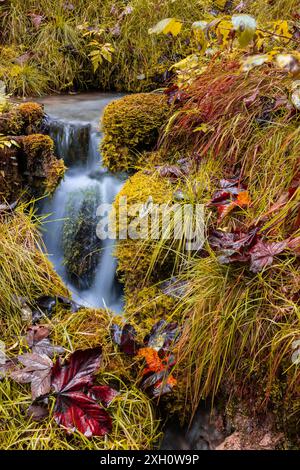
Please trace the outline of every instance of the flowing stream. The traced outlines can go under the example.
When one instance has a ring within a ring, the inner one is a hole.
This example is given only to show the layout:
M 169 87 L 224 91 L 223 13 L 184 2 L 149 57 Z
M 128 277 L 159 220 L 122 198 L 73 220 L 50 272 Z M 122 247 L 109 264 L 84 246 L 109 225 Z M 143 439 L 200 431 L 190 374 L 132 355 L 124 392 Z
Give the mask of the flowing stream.
M 64 159 L 67 169 L 64 179 L 57 188 L 53 196 L 42 202 L 41 214 L 49 214 L 46 220 L 44 238 L 47 251 L 56 271 L 62 278 L 71 292 L 74 300 L 80 304 L 89 307 L 107 307 L 118 313 L 122 310 L 122 290 L 116 279 L 116 261 L 113 255 L 113 241 L 107 240 L 101 242 L 101 249 L 95 250 L 94 268 L 89 282 L 78 282 L 70 277 L 65 266 L 63 238 L 66 228 L 66 224 L 70 218 L 69 206 L 72 205 L 71 218 L 81 207 L 83 214 L 83 224 L 86 237 L 82 246 L 89 246 L 90 241 L 96 238 L 95 227 L 88 225 L 84 218 L 84 201 L 88 196 L 97 194 L 97 203 L 112 203 L 124 182 L 124 175 L 112 175 L 101 165 L 101 156 L 99 152 L 99 144 L 101 140 L 100 118 L 106 105 L 111 101 L 123 95 L 106 93 L 87 93 L 87 94 L 47 97 L 42 100 L 48 117 L 48 132 L 55 142 L 56 156 Z M 96 204 L 92 210 L 96 218 Z

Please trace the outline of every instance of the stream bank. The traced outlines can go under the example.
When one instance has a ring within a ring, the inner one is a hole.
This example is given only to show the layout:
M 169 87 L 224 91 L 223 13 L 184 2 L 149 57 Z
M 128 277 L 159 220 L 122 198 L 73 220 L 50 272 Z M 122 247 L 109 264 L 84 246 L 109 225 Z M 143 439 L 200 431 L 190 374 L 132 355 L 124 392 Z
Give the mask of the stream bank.
M 46 131 L 54 141 L 56 155 L 64 160 L 67 169 L 64 179 L 57 188 L 53 196 L 42 204 L 40 210 L 40 214 L 50 214 L 44 226 L 44 241 L 49 258 L 53 264 L 57 273 L 62 277 L 76 302 L 87 307 L 106 307 L 117 313 L 122 311 L 122 289 L 116 278 L 116 260 L 113 255 L 114 240 L 97 240 L 96 229 L 98 221 L 96 215 L 98 204 L 111 204 L 124 183 L 126 176 L 121 174 L 111 174 L 102 164 L 99 149 L 102 134 L 99 128 L 102 113 L 106 105 L 123 95 L 103 93 L 79 94 L 45 98 L 42 102 L 47 116 Z M 80 268 L 87 256 L 91 258 L 85 271 Z M 78 255 L 73 254 L 77 251 Z

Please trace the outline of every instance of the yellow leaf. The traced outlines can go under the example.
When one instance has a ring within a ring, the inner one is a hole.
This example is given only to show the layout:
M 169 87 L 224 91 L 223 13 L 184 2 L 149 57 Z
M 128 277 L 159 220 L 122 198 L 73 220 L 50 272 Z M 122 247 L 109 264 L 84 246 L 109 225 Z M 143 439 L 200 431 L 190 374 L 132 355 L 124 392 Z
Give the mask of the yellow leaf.
M 278 35 L 280 36 L 284 36 L 286 38 L 276 37 L 275 35 L 275 39 L 279 41 L 281 41 L 287 44 L 292 37 L 292 35 L 289 31 L 289 26 L 287 21 L 285 20 L 279 20 L 275 22 L 273 26 L 273 32 Z
M 167 18 L 159 22 L 153 27 L 148 30 L 149 35 L 150 34 L 172 34 L 173 36 L 177 36 L 180 32 L 182 28 L 182 22 L 178 20 L 175 18 Z
M 171 66 L 170 70 L 174 69 L 179 70 L 183 70 L 192 68 L 198 66 L 199 62 L 199 56 L 195 54 L 192 54 L 188 56 L 180 61 L 176 63 Z
M 207 46 L 207 40 L 205 34 L 205 29 L 208 23 L 205 21 L 197 21 L 192 24 L 192 29 L 195 37 L 197 41 L 201 47 L 201 51 L 205 51 Z
M 264 32 L 260 31 L 256 31 L 255 35 L 254 36 L 254 40 L 257 51 L 258 49 L 259 51 L 264 44 L 265 40 L 267 36 Z
M 219 38 L 221 39 L 221 43 L 223 47 L 227 47 L 226 46 L 228 43 L 230 38 L 230 34 L 233 26 L 231 20 L 221 20 L 217 25 L 216 29 L 216 33 Z

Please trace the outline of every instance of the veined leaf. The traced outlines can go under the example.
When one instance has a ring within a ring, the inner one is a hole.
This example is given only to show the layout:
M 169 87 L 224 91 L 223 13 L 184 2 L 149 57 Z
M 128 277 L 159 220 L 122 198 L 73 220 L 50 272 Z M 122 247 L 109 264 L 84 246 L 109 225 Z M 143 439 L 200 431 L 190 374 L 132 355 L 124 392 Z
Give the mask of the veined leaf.
M 149 35 L 150 34 L 172 34 L 173 36 L 177 36 L 180 32 L 182 28 L 182 22 L 178 20 L 175 18 L 167 18 L 160 21 L 153 27 L 148 30 Z
M 233 27 L 237 34 L 240 46 L 244 48 L 252 41 L 255 33 L 257 24 L 255 18 L 249 15 L 243 14 L 239 15 L 232 15 L 232 21 Z

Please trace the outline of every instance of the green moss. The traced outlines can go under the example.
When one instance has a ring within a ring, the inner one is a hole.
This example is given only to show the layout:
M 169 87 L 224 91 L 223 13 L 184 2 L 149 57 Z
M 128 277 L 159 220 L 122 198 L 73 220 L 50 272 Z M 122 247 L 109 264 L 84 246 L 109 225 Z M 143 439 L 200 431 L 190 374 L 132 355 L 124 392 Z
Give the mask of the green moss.
M 117 215 L 118 231 L 121 231 L 125 224 L 128 228 L 133 218 L 137 215 L 135 210 L 144 205 L 151 197 L 154 204 L 160 204 L 172 201 L 172 186 L 168 180 L 160 178 L 156 175 L 146 174 L 139 170 L 136 174 L 129 178 L 117 196 L 114 205 Z M 151 241 L 141 239 L 137 240 L 128 238 L 117 243 L 116 250 L 116 255 L 118 259 L 118 271 L 121 278 L 128 286 L 142 287 L 146 281 L 145 277 L 150 266 L 153 250 Z M 123 208 L 121 204 L 123 198 L 126 198 L 128 210 L 124 215 Z M 159 274 L 159 268 L 157 267 L 155 275 Z M 161 266 L 162 270 L 165 267 Z
M 62 243 L 64 252 L 64 261 L 68 275 L 77 286 L 81 288 L 86 288 L 90 287 L 93 281 L 95 272 L 100 256 L 101 242 L 98 238 L 96 232 L 97 222 L 96 211 L 100 201 L 99 186 L 93 188 L 78 192 L 71 193 L 68 199 L 65 216 L 66 217 L 63 228 L 63 239 Z
M 164 96 L 156 94 L 133 94 L 112 102 L 106 107 L 103 118 L 103 123 L 104 138 L 101 145 L 101 149 L 104 165 L 108 167 L 111 171 L 127 171 L 133 168 L 143 161 L 143 152 L 153 149 L 157 142 L 159 130 L 165 122 L 167 116 L 168 110 L 167 102 Z
M 126 318 L 140 325 L 144 329 L 145 333 L 149 331 L 155 322 L 161 319 L 165 319 L 166 320 L 171 317 L 175 309 L 177 301 L 173 298 L 163 293 L 163 292 L 159 287 L 154 285 L 141 288 L 136 288 L 126 285 L 125 292 L 125 305 L 124 309 Z

